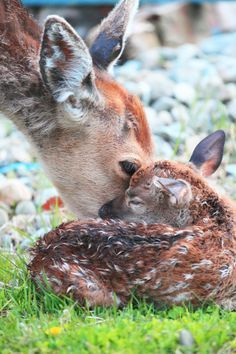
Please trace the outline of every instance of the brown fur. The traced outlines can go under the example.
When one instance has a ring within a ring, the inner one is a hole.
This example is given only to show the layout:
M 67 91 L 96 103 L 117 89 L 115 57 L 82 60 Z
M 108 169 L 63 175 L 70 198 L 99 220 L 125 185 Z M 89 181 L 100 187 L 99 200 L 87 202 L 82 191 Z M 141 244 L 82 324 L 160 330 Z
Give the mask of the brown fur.
M 128 223 L 123 221 L 77 221 L 65 224 L 45 235 L 43 239 L 39 240 L 33 251 L 34 257 L 29 267 L 32 278 L 37 283 L 46 279 L 57 294 L 68 294 L 83 304 L 87 301 L 91 306 L 98 305 L 108 306 L 112 304 L 125 305 L 132 297 L 133 291 L 137 297 L 153 301 L 159 306 L 189 303 L 196 305 L 213 301 L 225 308 L 231 310 L 236 309 L 236 266 L 235 262 L 236 252 L 236 208 L 234 203 L 219 196 L 197 172 L 191 165 L 166 161 L 162 161 L 138 172 L 130 182 L 134 189 L 139 185 L 144 185 L 155 176 L 159 178 L 172 178 L 181 179 L 190 184 L 192 191 L 192 197 L 189 209 L 192 219 L 191 224 L 178 228 L 163 224 Z
M 28 14 L 18 0 L 0 0 L 0 109 L 28 137 L 46 172 L 58 190 L 64 201 L 78 217 L 97 217 L 98 210 L 111 196 L 115 197 L 123 192 L 127 188 L 130 176 L 121 171 L 120 160 L 136 160 L 140 166 L 147 161 L 151 162 L 153 158 L 153 147 L 150 131 L 141 104 L 111 78 L 105 69 L 100 70 L 92 63 L 96 58 L 90 56 L 88 49 L 82 40 L 64 20 L 58 17 L 50 17 L 46 22 L 42 36 L 42 30 Z M 131 16 L 132 8 L 137 6 L 137 0 L 120 1 L 118 6 L 102 24 L 100 31 L 119 33 L 120 38 L 124 38 Z M 58 89 L 63 97 L 64 91 L 68 91 L 67 82 L 72 92 L 69 96 L 64 95 L 64 101 L 57 102 Z M 118 28 L 112 18 L 118 15 L 123 18 Z M 61 51 L 55 61 L 53 56 L 57 50 Z M 95 55 L 99 54 L 100 47 L 96 45 Z M 122 12 L 125 16 L 120 16 Z

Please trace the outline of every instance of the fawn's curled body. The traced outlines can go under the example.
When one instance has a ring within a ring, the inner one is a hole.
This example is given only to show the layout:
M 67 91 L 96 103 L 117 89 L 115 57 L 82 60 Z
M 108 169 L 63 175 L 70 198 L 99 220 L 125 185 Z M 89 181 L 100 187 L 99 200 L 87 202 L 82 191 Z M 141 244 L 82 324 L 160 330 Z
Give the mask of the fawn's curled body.
M 92 306 L 98 305 L 109 306 L 113 304 L 124 305 L 130 300 L 134 291 L 136 297 L 154 301 L 158 306 L 188 303 L 195 305 L 213 301 L 227 309 L 236 309 L 236 208 L 233 202 L 219 196 L 199 173 L 197 169 L 206 175 L 213 173 L 221 161 L 224 142 L 224 133 L 217 132 L 204 139 L 194 150 L 190 164 L 162 161 L 139 171 L 133 177 L 130 184 L 126 208 L 132 208 L 127 219 L 139 219 L 141 214 L 137 206 L 141 207 L 145 219 L 147 206 L 157 221 L 166 217 L 169 221 L 168 208 L 164 208 L 165 204 L 176 207 L 171 212 L 172 224 L 151 224 L 114 220 L 77 221 L 62 225 L 39 240 L 33 251 L 34 258 L 29 266 L 31 275 L 35 282 L 44 282 L 45 278 L 56 293 L 71 295 L 83 305 L 86 301 Z M 187 217 L 182 219 L 183 226 L 176 228 L 180 210 L 187 211 Z M 139 203 L 133 208 L 130 198 L 140 198 Z M 156 213 L 154 208 L 157 204 L 162 207 Z M 121 209 L 125 200 L 119 198 Z M 116 212 L 118 207 L 116 202 L 115 207 Z M 151 200 L 153 204 L 150 209 Z

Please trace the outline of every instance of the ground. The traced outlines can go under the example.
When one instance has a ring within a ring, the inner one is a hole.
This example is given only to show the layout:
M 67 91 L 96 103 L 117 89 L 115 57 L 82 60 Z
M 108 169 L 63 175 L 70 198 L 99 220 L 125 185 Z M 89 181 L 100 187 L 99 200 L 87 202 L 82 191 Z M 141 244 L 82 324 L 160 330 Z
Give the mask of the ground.
M 107 310 L 99 308 L 92 311 L 80 308 L 69 299 L 59 299 L 48 291 L 38 292 L 30 280 L 27 273 L 28 249 L 33 242 L 51 228 L 72 217 L 67 211 L 60 210 L 56 203 L 52 211 L 48 212 L 48 199 L 55 196 L 56 192 L 33 157 L 29 145 L 22 136 L 5 118 L 0 118 L 0 289 L 0 352 L 5 353 L 168 353 L 236 353 L 236 313 L 223 311 L 213 304 L 196 309 L 188 307 L 175 307 L 171 309 L 155 309 L 153 305 L 135 300 L 122 310 L 114 308 Z M 115 70 L 118 80 L 127 86 L 129 90 L 139 95 L 145 106 L 156 144 L 158 158 L 169 158 L 187 161 L 194 147 L 203 137 L 217 129 L 224 129 L 227 135 L 224 159 L 221 167 L 212 180 L 220 191 L 236 199 L 236 124 L 236 71 L 235 66 L 236 34 L 229 34 L 213 38 L 198 46 L 186 45 L 176 49 L 165 48 L 154 51 L 136 61 L 130 61 Z M 1 192 L 10 182 L 11 188 L 7 195 Z
M 4 354 L 9 353 L 123 353 L 223 353 L 232 353 L 236 351 L 236 313 L 223 311 L 213 305 L 195 310 L 188 307 L 177 307 L 167 310 L 157 310 L 151 304 L 139 303 L 135 301 L 123 310 L 98 308 L 93 310 L 79 308 L 69 299 L 60 299 L 45 290 L 41 295 L 36 291 L 33 284 L 29 281 L 25 268 L 24 260 L 19 258 L 11 257 L 7 254 L 1 255 L 1 278 L 10 281 L 11 285 L 0 291 L 0 352 Z M 190 343 L 191 347 L 186 345 Z

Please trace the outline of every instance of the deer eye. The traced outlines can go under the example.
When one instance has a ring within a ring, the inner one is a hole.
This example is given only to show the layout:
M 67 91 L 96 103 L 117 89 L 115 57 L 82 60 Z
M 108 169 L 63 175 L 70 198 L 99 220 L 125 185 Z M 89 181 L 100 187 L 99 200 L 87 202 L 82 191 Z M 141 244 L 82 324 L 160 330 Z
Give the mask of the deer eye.
M 128 161 L 129 160 L 127 160 L 119 162 L 120 165 L 122 169 L 127 175 L 131 176 L 137 171 L 139 167 L 136 163 Z

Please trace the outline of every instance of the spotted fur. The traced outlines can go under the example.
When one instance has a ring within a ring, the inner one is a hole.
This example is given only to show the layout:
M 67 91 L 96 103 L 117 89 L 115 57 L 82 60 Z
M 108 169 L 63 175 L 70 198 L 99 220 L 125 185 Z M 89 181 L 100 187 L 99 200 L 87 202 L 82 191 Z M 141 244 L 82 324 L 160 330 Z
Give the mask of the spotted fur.
M 189 206 L 189 211 L 192 218 L 190 223 L 182 227 L 175 227 L 165 224 L 148 224 L 135 222 L 115 221 L 110 220 L 76 221 L 65 224 L 45 235 L 43 239 L 39 240 L 33 250 L 33 259 L 29 266 L 31 276 L 36 283 L 43 281 L 43 273 L 54 291 L 58 294 L 69 294 L 81 304 L 87 302 L 92 306 L 96 305 L 111 306 L 113 303 L 123 307 L 132 297 L 133 292 L 138 298 L 153 302 L 158 306 L 190 303 L 195 306 L 212 301 L 225 308 L 231 310 L 236 309 L 236 221 L 236 208 L 234 203 L 219 196 L 197 172 L 192 166 L 168 161 L 161 161 L 137 172 L 131 181 L 133 187 L 145 184 L 153 175 L 170 178 L 179 178 L 188 182 L 192 190 L 192 200 Z

